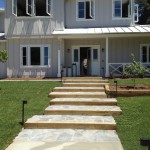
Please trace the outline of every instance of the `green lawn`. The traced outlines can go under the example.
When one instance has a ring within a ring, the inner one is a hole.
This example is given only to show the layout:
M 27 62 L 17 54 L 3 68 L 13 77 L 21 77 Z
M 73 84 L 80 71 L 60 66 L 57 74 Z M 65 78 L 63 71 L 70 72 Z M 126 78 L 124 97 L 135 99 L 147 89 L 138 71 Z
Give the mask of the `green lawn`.
M 117 79 L 113 79 L 109 80 L 110 85 L 111 84 L 114 84 L 114 80 L 117 80 L 118 82 L 118 84 L 134 84 L 133 79 L 125 79 L 115 78 Z M 134 81 L 136 81 L 136 84 L 143 84 L 150 85 L 150 78 L 138 78 Z
M 115 117 L 115 119 L 117 123 L 117 131 L 124 147 L 124 150 L 146 150 L 149 148 L 140 146 L 140 139 L 141 137 L 150 138 L 150 96 L 148 97 L 132 97 L 128 98 L 120 97 L 118 99 L 118 104 L 121 108 L 123 111 L 123 115 L 122 115 Z
M 40 82 L 36 81 L 34 82 L 26 81 L 24 82 L 0 82 L 0 132 L 0 150 L 4 150 L 12 141 L 19 132 L 20 131 L 22 127 L 19 123 L 21 120 L 22 103 L 22 99 L 27 99 L 28 103 L 25 107 L 25 119 L 32 117 L 34 115 L 38 114 L 42 114 L 47 106 L 49 101 L 50 101 L 50 98 L 48 98 L 48 94 L 53 87 L 58 86 L 61 84 L 58 82 Z

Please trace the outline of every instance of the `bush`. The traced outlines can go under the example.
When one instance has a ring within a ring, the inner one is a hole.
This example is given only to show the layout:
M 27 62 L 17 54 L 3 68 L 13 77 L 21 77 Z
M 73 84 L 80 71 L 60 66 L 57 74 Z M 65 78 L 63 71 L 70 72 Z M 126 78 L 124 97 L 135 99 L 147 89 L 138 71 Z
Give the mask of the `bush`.
M 2 50 L 1 52 L 0 50 L 0 62 L 4 63 L 5 62 L 7 61 L 8 55 L 7 51 L 6 50 Z

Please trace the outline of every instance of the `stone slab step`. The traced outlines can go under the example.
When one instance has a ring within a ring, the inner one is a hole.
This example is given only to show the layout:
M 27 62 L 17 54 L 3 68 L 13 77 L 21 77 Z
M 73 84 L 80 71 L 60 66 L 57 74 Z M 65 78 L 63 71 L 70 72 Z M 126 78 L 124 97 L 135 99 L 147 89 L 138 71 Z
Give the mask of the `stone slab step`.
M 53 150 L 103 150 L 123 150 L 123 148 L 120 140 L 115 130 L 95 130 L 67 129 L 23 129 L 15 139 L 14 142 L 5 150 L 30 150 L 34 149 L 39 150 L 43 149 L 44 150 L 48 149 Z
M 110 84 L 108 83 L 63 83 L 63 86 L 66 87 L 105 87 L 103 86 Z
M 104 87 L 55 87 L 53 90 L 53 92 L 98 92 L 105 91 Z
M 101 77 L 93 77 L 89 76 L 91 77 L 64 77 L 61 79 L 66 80 L 88 80 L 86 79 L 91 80 L 103 80 L 103 78 Z
M 111 116 L 79 116 L 73 115 L 75 116 L 69 115 L 44 115 L 40 116 L 33 116 L 32 118 L 28 119 L 26 123 L 25 124 L 25 128 L 28 129 L 38 129 L 42 128 L 49 129 L 57 128 L 62 129 L 93 129 L 110 130 L 115 130 L 116 128 L 116 124 L 114 118 Z
M 106 98 L 107 96 L 105 92 L 50 92 L 48 96 L 52 98 Z
M 113 98 L 54 98 L 56 99 L 52 99 L 50 102 L 50 105 L 117 105 L 117 100 Z
M 83 83 L 83 81 L 86 83 L 108 83 L 108 80 L 93 80 L 89 79 L 85 80 L 86 79 L 82 80 L 75 80 L 71 79 L 73 80 L 69 79 L 71 80 L 63 80 L 64 83 Z
M 101 115 L 105 116 L 118 115 L 122 113 L 122 109 L 121 111 L 120 107 L 116 106 L 86 106 L 78 105 L 80 106 L 74 105 L 52 105 L 48 106 L 45 110 L 44 114 L 47 115 L 61 115 L 59 114 L 64 115 L 88 115 L 86 116 L 91 115 L 99 116 Z

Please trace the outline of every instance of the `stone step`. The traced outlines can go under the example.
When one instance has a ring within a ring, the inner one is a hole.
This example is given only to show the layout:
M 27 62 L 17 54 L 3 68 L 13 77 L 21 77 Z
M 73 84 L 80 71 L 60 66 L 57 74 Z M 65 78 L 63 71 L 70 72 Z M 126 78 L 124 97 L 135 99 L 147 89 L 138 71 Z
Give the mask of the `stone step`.
M 86 83 L 82 82 L 84 83 L 63 83 L 63 87 L 105 87 L 103 86 L 110 84 L 108 83 Z
M 48 106 L 45 110 L 44 114 L 47 115 L 85 115 L 89 116 L 87 115 L 101 116 L 105 116 L 118 115 L 122 113 L 122 112 L 120 108 L 121 107 L 115 106 L 90 106 L 78 105 L 80 106 L 76 105 L 52 105 Z
M 73 80 L 69 79 L 71 80 L 63 80 L 64 83 L 83 83 L 83 81 L 86 83 L 108 83 L 108 80 L 89 80 L 91 79 L 83 80 L 75 80 L 71 79 Z
M 98 92 L 105 91 L 104 87 L 55 87 L 53 90 L 53 92 Z
M 64 77 L 61 79 L 66 80 L 105 80 L 101 77 Z
M 106 98 L 107 96 L 105 92 L 52 92 L 47 95 L 51 98 Z
M 56 99 L 52 99 L 50 102 L 50 105 L 117 105 L 117 100 L 113 98 L 54 98 Z
M 116 128 L 116 124 L 114 118 L 111 116 L 85 116 L 65 115 L 43 115 L 41 116 L 33 116 L 32 118 L 28 119 L 26 123 L 25 124 L 25 128 L 28 129 L 41 129 L 39 128 L 46 129 L 57 129 L 55 128 L 64 129 L 93 129 L 110 130 L 115 130 Z

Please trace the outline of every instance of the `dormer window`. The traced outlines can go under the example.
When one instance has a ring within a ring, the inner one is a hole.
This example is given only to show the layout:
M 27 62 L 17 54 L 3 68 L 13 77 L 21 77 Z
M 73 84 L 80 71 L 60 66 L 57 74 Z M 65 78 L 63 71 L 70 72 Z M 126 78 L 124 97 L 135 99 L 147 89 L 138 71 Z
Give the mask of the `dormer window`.
M 12 0 L 12 13 L 16 16 L 51 16 L 52 12 L 52 0 Z
M 131 0 L 113 0 L 113 17 L 116 18 L 130 18 L 131 16 Z
M 94 0 L 77 0 L 77 19 L 80 20 L 85 20 L 86 19 L 87 20 L 94 19 L 95 7 L 95 5 Z

